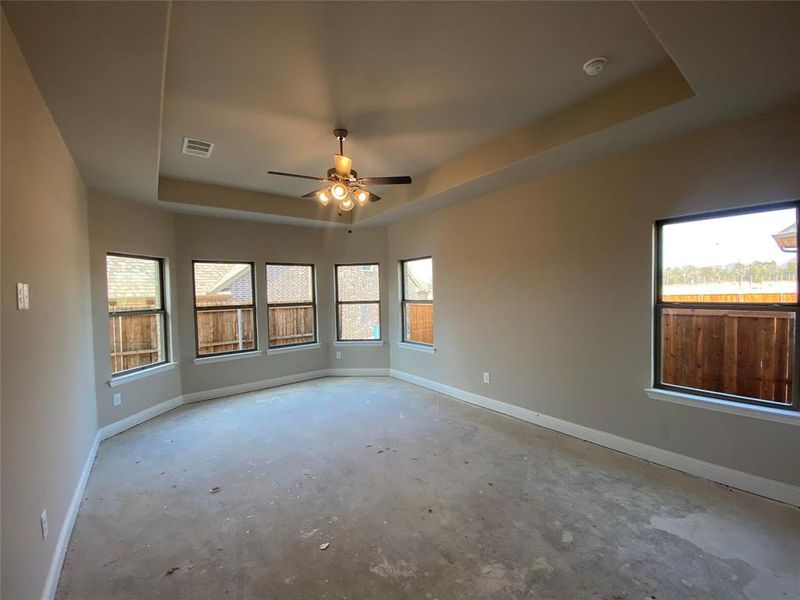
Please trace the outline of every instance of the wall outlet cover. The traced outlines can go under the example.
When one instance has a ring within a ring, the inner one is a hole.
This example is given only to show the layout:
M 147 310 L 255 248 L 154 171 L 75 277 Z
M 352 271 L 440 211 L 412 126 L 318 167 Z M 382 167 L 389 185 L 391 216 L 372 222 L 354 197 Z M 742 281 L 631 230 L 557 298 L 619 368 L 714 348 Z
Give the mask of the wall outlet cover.
M 483 375 L 483 382 L 486 384 L 490 384 L 491 382 L 491 376 L 489 372 L 484 372 Z
M 341 359 L 341 351 L 336 351 L 336 359 L 339 360 Z
M 121 393 L 117 393 L 113 394 L 113 405 L 116 406 L 120 406 L 122 401 L 121 398 Z

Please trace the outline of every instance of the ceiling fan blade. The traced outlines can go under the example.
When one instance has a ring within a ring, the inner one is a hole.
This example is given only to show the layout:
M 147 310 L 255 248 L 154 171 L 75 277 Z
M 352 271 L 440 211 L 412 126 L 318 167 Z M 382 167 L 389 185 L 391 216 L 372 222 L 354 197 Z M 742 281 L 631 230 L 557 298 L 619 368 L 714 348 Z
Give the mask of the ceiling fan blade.
M 346 156 L 337 153 L 334 157 L 335 166 L 337 175 L 344 178 L 349 178 L 350 176 L 352 164 L 352 159 Z
M 364 185 L 388 185 L 411 184 L 413 179 L 409 176 L 395 176 L 393 177 L 383 177 L 359 178 L 357 183 Z
M 369 202 L 376 202 L 380 200 L 382 198 L 371 192 L 370 193 Z
M 310 192 L 301 196 L 301 198 L 311 198 L 315 197 L 318 192 L 326 188 L 321 188 L 321 189 Z
M 269 174 L 290 177 L 305 179 L 312 180 L 320 182 L 324 182 L 327 180 L 322 178 L 312 176 L 281 172 L 273 171 L 266 172 Z

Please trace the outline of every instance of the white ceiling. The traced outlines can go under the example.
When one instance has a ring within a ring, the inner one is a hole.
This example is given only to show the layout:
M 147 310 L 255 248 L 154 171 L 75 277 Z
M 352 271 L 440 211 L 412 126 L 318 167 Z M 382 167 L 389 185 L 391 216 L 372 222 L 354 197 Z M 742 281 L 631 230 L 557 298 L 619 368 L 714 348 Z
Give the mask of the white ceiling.
M 360 175 L 413 175 L 415 185 L 378 190 L 384 199 L 355 218 L 380 223 L 457 201 L 560 168 L 785 103 L 800 101 L 800 2 L 350 3 L 212 2 L 3 2 L 2 6 L 45 99 L 88 186 L 110 193 L 178 210 L 261 219 L 336 222 L 336 217 L 312 211 L 297 196 L 311 189 L 306 183 L 267 176 L 267 169 L 320 174 L 330 167 L 336 143 L 331 132 L 338 125 L 352 130 L 346 149 Z M 652 72 L 669 64 L 695 95 L 681 94 L 680 84 L 650 88 L 640 105 L 628 97 L 628 113 L 607 121 L 583 109 Z M 179 154 L 184 134 L 215 142 L 215 152 L 209 160 Z M 598 78 L 587 78 L 580 69 L 582 62 L 599 54 L 610 58 L 609 68 Z M 505 139 L 525 142 L 507 153 L 497 151 Z M 159 197 L 159 176 L 176 198 Z M 550 132 L 551 148 L 535 138 L 540 130 Z M 474 166 L 492 164 L 478 178 Z
M 296 196 L 313 189 L 313 183 L 268 176 L 267 169 L 322 175 L 330 168 L 337 145 L 331 131 L 338 125 L 352 131 L 345 147 L 360 175 L 416 175 L 481 142 L 609 87 L 668 58 L 631 3 L 277 3 L 179 2 L 173 5 L 165 92 L 161 174 L 172 177 Z M 181 140 L 186 134 L 216 143 L 212 161 L 181 154 Z M 580 68 L 584 61 L 599 54 L 610 58 L 610 65 L 602 77 L 588 78 Z

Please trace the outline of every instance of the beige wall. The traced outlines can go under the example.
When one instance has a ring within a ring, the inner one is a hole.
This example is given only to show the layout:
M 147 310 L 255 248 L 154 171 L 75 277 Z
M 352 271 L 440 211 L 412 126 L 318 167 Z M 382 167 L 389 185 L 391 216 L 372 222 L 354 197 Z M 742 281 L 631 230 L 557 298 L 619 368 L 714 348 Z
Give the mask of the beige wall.
M 333 264 L 351 262 L 379 262 L 381 266 L 381 284 L 383 298 L 387 294 L 386 228 L 354 228 L 352 234 L 343 229 L 317 229 L 184 215 L 177 215 L 178 262 L 177 267 L 177 292 L 181 337 L 183 393 L 190 393 L 255 382 L 304 372 L 330 368 L 388 368 L 388 347 L 334 347 L 335 334 Z M 267 331 L 265 289 L 265 262 L 314 263 L 316 268 L 318 315 L 318 338 L 321 344 L 320 348 L 194 365 L 195 348 L 192 285 L 192 263 L 193 259 L 241 260 L 255 263 L 258 336 L 260 351 L 267 348 Z M 382 306 L 382 323 L 387 324 L 388 313 L 385 301 Z M 337 350 L 343 354 L 339 361 L 334 357 Z
M 113 388 L 108 385 L 111 375 L 109 356 L 106 267 L 105 259 L 107 252 L 117 252 L 164 258 L 168 318 L 169 322 L 170 361 L 180 362 L 179 331 L 175 311 L 174 293 L 176 281 L 174 266 L 176 262 L 175 219 L 172 213 L 138 203 L 119 199 L 90 190 L 89 195 L 89 226 L 91 245 L 91 271 L 95 358 L 94 363 L 99 426 L 104 426 L 181 395 L 180 369 L 176 368 L 124 383 Z M 114 408 L 112 398 L 114 392 L 122 395 L 122 404 Z
M 2 183 L 1 187 L 2 255 L 2 382 L 1 386 L 2 458 L 2 574 L 0 596 L 9 600 L 39 598 L 70 500 L 94 440 L 97 425 L 92 358 L 92 339 L 89 291 L 89 253 L 85 186 L 40 95 L 3 13 L 2 20 L 2 111 Z M 30 311 L 16 311 L 15 290 L 17 281 L 30 283 Z M 45 508 L 49 516 L 49 537 L 42 541 L 39 516 Z
M 391 368 L 693 457 L 792 484 L 800 484 L 798 462 L 779 458 L 800 455 L 798 427 L 651 400 L 642 391 L 651 381 L 652 228 L 654 219 L 715 209 L 800 198 L 800 106 L 793 106 L 554 174 L 529 183 L 389 227 L 389 261 L 395 271 L 399 259 L 432 254 L 434 262 L 435 329 L 436 355 L 391 346 Z M 392 277 L 389 297 L 393 339 L 399 339 L 398 278 Z M 482 372 L 492 372 L 492 384 L 482 384 Z

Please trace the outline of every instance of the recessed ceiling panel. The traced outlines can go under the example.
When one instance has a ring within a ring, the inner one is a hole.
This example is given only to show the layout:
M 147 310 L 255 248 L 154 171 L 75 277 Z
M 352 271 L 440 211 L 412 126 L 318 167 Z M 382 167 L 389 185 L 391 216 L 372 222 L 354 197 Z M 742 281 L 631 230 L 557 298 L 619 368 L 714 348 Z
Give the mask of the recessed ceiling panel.
M 294 196 L 310 191 L 305 182 L 267 176 L 267 169 L 322 175 L 332 165 L 337 146 L 331 130 L 338 125 L 351 130 L 345 149 L 359 175 L 375 176 L 422 173 L 487 139 L 575 103 L 666 60 L 666 54 L 630 3 L 256 3 L 176 2 L 172 11 L 163 121 L 161 175 Z M 214 155 L 206 160 L 180 153 L 185 135 L 215 143 Z M 581 67 L 587 59 L 605 55 L 610 61 L 602 76 L 587 78 Z M 384 198 L 397 192 L 384 187 Z

